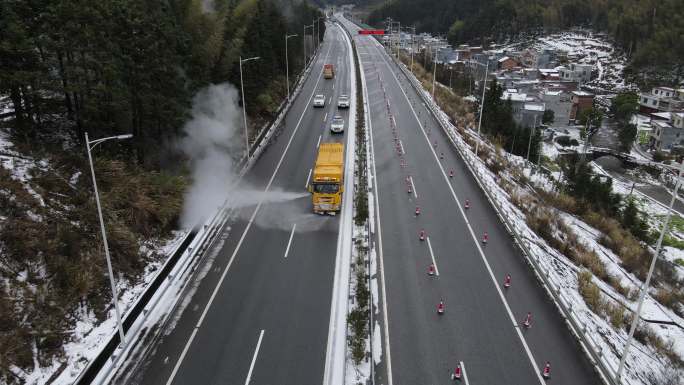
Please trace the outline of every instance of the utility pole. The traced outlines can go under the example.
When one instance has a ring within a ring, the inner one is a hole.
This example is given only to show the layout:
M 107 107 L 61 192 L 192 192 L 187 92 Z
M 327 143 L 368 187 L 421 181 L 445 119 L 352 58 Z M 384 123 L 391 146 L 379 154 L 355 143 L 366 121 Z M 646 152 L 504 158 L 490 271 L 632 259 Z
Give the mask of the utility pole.
M 668 211 L 656 246 L 656 250 L 651 262 L 646 280 L 642 285 L 640 289 L 640 294 L 637 309 L 631 325 L 629 334 L 615 377 L 617 384 L 622 384 L 622 373 L 624 369 L 625 362 L 629 353 L 634 334 L 641 315 L 642 308 L 657 260 L 661 252 L 662 244 L 664 237 L 667 232 L 672 213 L 675 200 L 677 196 L 677 192 L 679 188 L 682 175 L 682 171 L 684 168 L 684 160 L 679 166 L 679 170 Z
M 528 142 L 528 147 L 526 159 L 528 163 L 529 161 L 530 153 L 532 137 L 533 135 L 536 131 L 536 121 L 537 117 L 535 114 L 534 119 L 534 124 L 531 130 L 530 135 Z
M 481 125 L 483 113 L 483 110 L 485 99 L 486 84 L 488 72 L 489 60 L 487 57 L 487 63 L 484 77 L 483 90 L 482 96 L 480 113 L 478 127 L 476 143 L 475 155 L 477 158 L 479 147 L 480 139 Z

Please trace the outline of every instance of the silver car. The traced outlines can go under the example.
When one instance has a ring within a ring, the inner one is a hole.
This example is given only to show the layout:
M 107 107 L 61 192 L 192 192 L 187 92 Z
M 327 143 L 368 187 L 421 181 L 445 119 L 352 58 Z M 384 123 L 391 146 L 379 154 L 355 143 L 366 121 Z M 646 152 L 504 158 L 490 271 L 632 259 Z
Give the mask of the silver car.
M 317 94 L 319 95 L 315 95 L 313 101 L 313 106 L 316 107 L 324 107 L 325 105 L 325 96 L 321 94 Z
M 339 115 L 335 115 L 332 120 L 331 127 L 331 131 L 334 133 L 342 133 L 344 130 L 344 119 Z
M 339 109 L 340 108 L 349 108 L 350 104 L 349 100 L 349 96 L 345 94 L 343 94 L 339 96 L 337 105 Z

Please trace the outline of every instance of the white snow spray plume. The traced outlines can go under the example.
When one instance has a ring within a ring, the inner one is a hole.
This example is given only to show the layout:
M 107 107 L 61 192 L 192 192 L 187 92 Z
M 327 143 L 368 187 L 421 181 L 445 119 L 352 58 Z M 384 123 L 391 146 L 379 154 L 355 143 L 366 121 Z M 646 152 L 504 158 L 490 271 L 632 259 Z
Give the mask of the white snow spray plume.
M 266 192 L 248 185 L 243 181 L 239 182 L 239 177 L 235 171 L 235 159 L 240 158 L 244 151 L 241 110 L 238 105 L 238 92 L 231 84 L 210 85 L 201 91 L 193 98 L 192 119 L 182 128 L 186 135 L 180 143 L 180 148 L 190 160 L 192 175 L 192 186 L 187 190 L 181 221 L 184 228 L 190 228 L 206 220 L 228 200 L 230 206 L 236 208 L 256 205 L 260 202 L 274 205 L 263 206 L 255 223 L 262 227 L 285 229 L 291 228 L 293 219 L 302 223 L 301 230 L 314 230 L 326 223 L 306 209 L 307 205 L 302 201 L 310 195 L 305 191 L 291 192 L 273 190 Z M 244 220 L 251 215 L 251 210 L 239 210 L 239 214 Z

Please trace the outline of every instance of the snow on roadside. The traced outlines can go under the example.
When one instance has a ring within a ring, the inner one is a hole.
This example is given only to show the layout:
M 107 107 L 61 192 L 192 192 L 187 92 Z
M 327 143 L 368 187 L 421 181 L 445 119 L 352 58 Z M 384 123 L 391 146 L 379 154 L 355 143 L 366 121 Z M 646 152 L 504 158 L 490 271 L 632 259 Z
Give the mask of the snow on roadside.
M 106 319 L 99 324 L 91 311 L 82 311 L 80 320 L 76 322 L 71 340 L 64 345 L 65 360 L 54 360 L 51 366 L 45 367 L 35 367 L 31 373 L 25 374 L 14 367 L 13 371 L 24 379 L 27 384 L 45 384 L 55 375 L 50 385 L 71 385 L 90 361 L 94 359 L 111 336 L 116 331 L 117 325 L 113 307 L 110 307 Z M 149 256 L 154 253 L 165 258 L 155 258 L 153 262 L 147 265 L 139 281 L 131 285 L 125 284 L 118 280 L 117 285 L 120 294 L 119 305 L 125 315 L 156 275 L 158 270 L 165 262 L 167 258 L 178 246 L 188 231 L 175 231 L 169 240 L 141 247 L 141 251 L 147 252 Z

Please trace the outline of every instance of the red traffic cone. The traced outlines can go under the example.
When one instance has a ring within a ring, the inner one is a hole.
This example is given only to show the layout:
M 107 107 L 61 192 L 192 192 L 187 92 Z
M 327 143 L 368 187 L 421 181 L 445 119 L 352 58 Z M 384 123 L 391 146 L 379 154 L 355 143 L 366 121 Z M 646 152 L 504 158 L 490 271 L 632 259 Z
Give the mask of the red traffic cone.
M 415 213 L 416 216 L 419 215 L 421 211 L 420 212 L 420 207 L 418 206 L 416 206 Z
M 428 270 L 427 274 L 431 276 L 434 276 L 435 274 L 435 269 L 434 264 L 430 264 L 428 268 Z
M 507 274 L 504 281 L 504 286 L 505 288 L 509 288 L 511 285 L 511 278 L 510 274 Z
M 445 310 L 445 306 L 443 300 L 440 300 L 440 301 L 437 306 L 437 313 L 441 315 L 442 314 L 443 314 Z
M 532 315 L 531 317 L 531 312 L 528 312 L 526 317 L 522 324 L 524 327 L 529 328 L 531 327 L 531 321 Z
M 465 202 L 464 207 L 465 209 L 469 209 L 470 205 L 470 203 L 468 199 L 466 199 Z
M 453 178 L 454 174 L 454 173 L 453 169 L 450 169 L 449 173 L 449 177 L 452 178 Z
M 545 379 L 551 378 L 550 377 L 550 363 L 551 362 L 547 361 L 544 367 L 542 374 Z
M 485 231 L 483 235 L 482 241 L 485 245 L 488 241 L 488 233 Z
M 452 375 L 452 380 L 460 380 L 462 375 L 462 370 L 460 366 L 460 364 L 458 364 L 454 370 L 453 374 Z
M 424 241 L 426 236 L 426 233 L 424 229 L 421 229 L 419 233 L 419 239 L 420 241 Z

